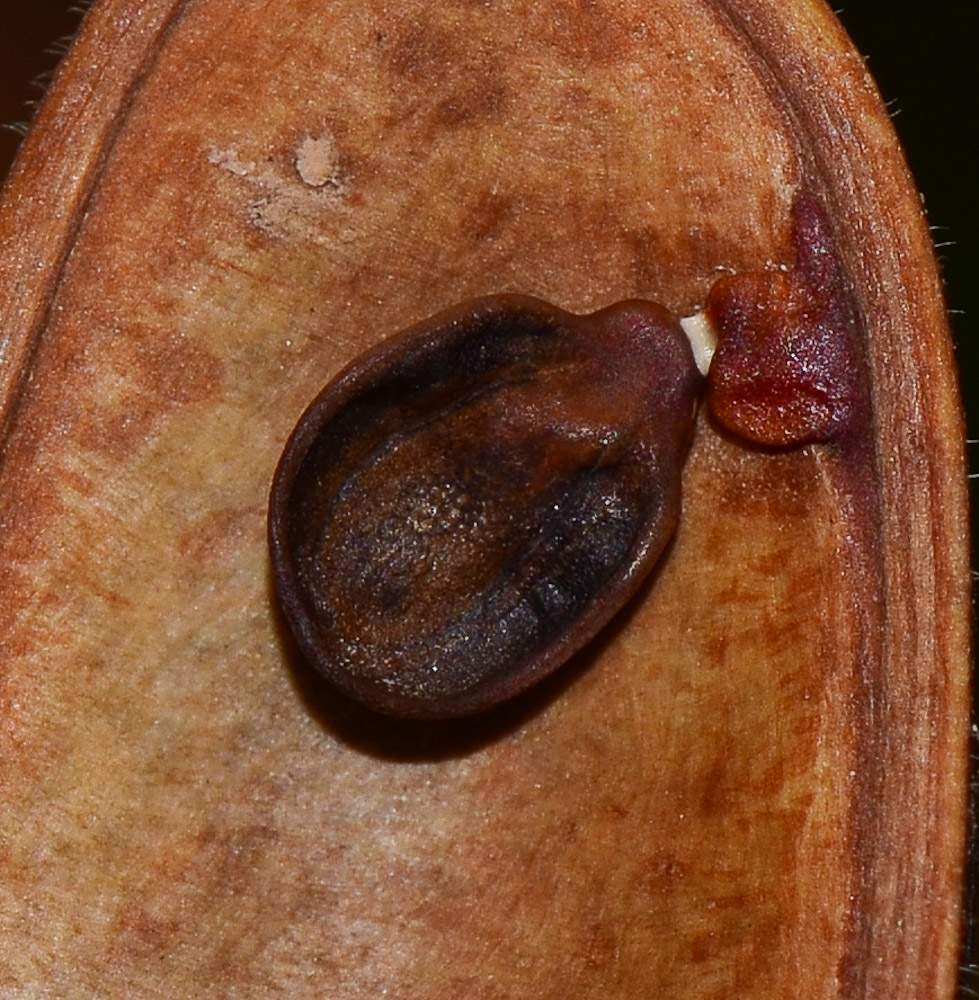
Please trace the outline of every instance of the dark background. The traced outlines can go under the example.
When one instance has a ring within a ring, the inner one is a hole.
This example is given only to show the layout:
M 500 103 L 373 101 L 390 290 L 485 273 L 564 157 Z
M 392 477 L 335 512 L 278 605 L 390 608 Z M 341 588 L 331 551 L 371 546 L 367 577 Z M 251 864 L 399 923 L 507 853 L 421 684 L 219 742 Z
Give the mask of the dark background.
M 979 162 L 972 148 L 979 119 L 977 100 L 979 25 L 979 0 L 836 0 L 846 5 L 837 13 L 867 61 L 888 106 L 918 185 L 923 194 L 945 279 L 947 299 L 956 342 L 971 439 L 979 438 L 979 331 L 976 324 L 979 313 Z M 0 0 L 0 124 L 27 123 L 60 56 L 63 44 L 80 23 L 79 0 Z M 0 177 L 5 176 L 21 138 L 14 129 L 0 129 Z M 979 996 L 979 973 L 968 977 L 963 995 Z M 979 473 L 979 444 L 969 444 L 971 467 Z M 973 508 L 974 539 L 978 534 L 975 502 Z

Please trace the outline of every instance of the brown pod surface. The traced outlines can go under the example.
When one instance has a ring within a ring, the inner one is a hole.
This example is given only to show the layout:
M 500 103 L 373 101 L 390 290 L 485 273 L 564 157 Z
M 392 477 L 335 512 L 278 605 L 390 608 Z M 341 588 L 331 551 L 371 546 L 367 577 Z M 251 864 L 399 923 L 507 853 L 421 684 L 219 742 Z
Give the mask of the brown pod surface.
M 970 592 L 963 432 L 953 359 L 926 217 L 867 69 L 822 0 L 594 0 L 397 3 L 373 0 L 96 0 L 22 148 L 0 206 L 0 996 L 378 1000 L 648 1000 L 950 1000 L 957 974 L 967 771 Z M 682 317 L 698 312 L 720 276 L 791 272 L 799 262 L 793 208 L 801 191 L 818 199 L 852 317 L 857 379 L 843 434 L 795 448 L 747 448 L 701 411 L 685 465 L 678 530 L 654 580 L 570 666 L 494 712 L 440 723 L 382 718 L 338 697 L 305 665 L 277 609 L 265 530 L 270 481 L 298 415 L 323 386 L 386 337 L 456 304 L 503 292 L 534 296 L 583 316 L 614 302 L 652 298 Z
M 279 463 L 270 504 L 270 537 L 281 603 L 305 655 L 335 684 L 375 709 L 397 715 L 444 718 L 485 708 L 521 691 L 565 661 L 618 611 L 656 562 L 675 531 L 680 505 L 680 474 L 691 436 L 700 377 L 679 322 L 665 309 L 649 302 L 620 303 L 588 316 L 575 316 L 526 296 L 488 298 L 445 312 L 362 358 L 325 389 L 302 417 Z

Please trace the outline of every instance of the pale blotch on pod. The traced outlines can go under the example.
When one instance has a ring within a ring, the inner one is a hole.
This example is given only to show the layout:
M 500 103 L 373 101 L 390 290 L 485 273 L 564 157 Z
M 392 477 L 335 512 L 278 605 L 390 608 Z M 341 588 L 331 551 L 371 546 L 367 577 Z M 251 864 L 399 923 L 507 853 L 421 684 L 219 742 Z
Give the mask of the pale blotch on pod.
M 496 296 L 464 304 L 391 339 L 357 360 L 322 392 L 301 418 L 280 459 L 271 491 L 269 525 L 271 551 L 279 601 L 304 656 L 335 686 L 376 711 L 405 717 L 443 718 L 481 711 L 517 694 L 557 668 L 590 640 L 629 599 L 663 553 L 676 528 L 680 505 L 680 481 L 702 380 L 679 322 L 662 306 L 631 300 L 581 317 L 528 297 Z

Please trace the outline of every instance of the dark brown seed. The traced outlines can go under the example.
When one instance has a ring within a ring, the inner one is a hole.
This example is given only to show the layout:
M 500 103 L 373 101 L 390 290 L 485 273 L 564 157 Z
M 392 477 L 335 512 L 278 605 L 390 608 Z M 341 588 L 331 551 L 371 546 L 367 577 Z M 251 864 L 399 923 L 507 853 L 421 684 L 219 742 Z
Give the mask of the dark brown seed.
M 378 712 L 435 719 L 479 711 L 518 693 L 557 667 L 595 635 L 632 594 L 670 541 L 678 519 L 681 468 L 688 448 L 700 380 L 688 343 L 674 317 L 658 304 L 629 300 L 585 317 L 573 315 L 529 297 L 501 296 L 481 299 L 432 318 L 360 358 L 323 391 L 299 421 L 276 470 L 270 502 L 270 543 L 281 606 L 306 657 L 335 685 Z

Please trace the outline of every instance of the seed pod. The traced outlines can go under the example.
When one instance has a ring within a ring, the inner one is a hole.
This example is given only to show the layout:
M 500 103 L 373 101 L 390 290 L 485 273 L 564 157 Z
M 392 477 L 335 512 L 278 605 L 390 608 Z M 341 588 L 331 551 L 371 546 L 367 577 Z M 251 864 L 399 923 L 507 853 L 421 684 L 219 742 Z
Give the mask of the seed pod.
M 270 501 L 270 544 L 280 602 L 304 655 L 336 686 L 376 710 L 395 715 L 434 718 L 469 714 L 511 697 L 562 664 L 597 633 L 634 592 L 674 534 L 679 510 L 680 474 L 690 438 L 700 380 L 688 343 L 675 318 L 661 306 L 635 300 L 586 316 L 575 316 L 530 297 L 500 296 L 480 299 L 428 320 L 358 359 L 320 394 L 302 417 L 288 442 L 275 474 Z

